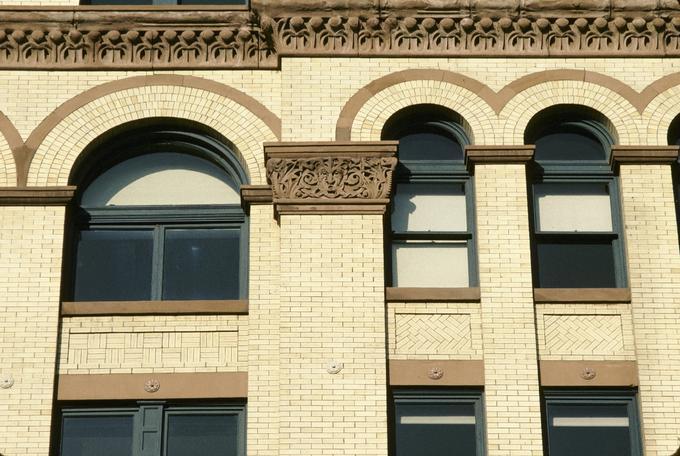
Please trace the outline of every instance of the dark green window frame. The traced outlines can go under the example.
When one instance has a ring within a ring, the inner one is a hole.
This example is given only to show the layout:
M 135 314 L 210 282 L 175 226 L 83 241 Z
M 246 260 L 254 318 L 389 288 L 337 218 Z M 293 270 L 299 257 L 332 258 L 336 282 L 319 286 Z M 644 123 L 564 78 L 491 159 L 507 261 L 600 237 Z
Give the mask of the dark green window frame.
M 162 295 L 164 276 L 164 243 L 166 230 L 175 228 L 186 229 L 225 229 L 237 231 L 239 238 L 239 261 L 238 296 L 231 299 L 244 299 L 247 292 L 247 278 L 248 226 L 246 217 L 241 209 L 233 206 L 207 205 L 205 206 L 144 206 L 100 208 L 80 208 L 77 216 L 76 227 L 78 234 L 87 231 L 100 229 L 113 230 L 147 230 L 153 232 L 153 243 L 151 285 L 151 293 L 148 300 L 164 300 Z M 76 244 L 74 243 L 73 259 L 77 257 Z M 75 282 L 73 286 L 75 294 Z
M 626 408 L 629 422 L 631 456 L 642 456 L 642 443 L 640 422 L 636 389 L 606 389 L 547 389 L 543 391 L 543 400 L 545 409 L 544 418 L 544 427 L 546 435 L 546 444 L 547 456 L 550 456 L 550 423 L 554 416 L 551 406 L 565 405 L 570 406 L 621 406 Z
M 127 230 L 138 229 L 153 231 L 151 290 L 149 298 L 142 300 L 163 300 L 163 235 L 167 228 L 224 229 L 237 231 L 239 239 L 238 257 L 238 296 L 223 299 L 246 299 L 248 289 L 248 239 L 249 229 L 248 218 L 239 204 L 220 205 L 109 206 L 105 207 L 80 207 L 82 192 L 102 173 L 114 166 L 129 159 L 158 152 L 171 152 L 190 155 L 206 160 L 217 166 L 238 186 L 249 182 L 227 139 L 218 137 L 204 131 L 201 125 L 169 119 L 159 118 L 125 124 L 95 141 L 81 155 L 75 165 L 69 182 L 77 185 L 79 190 L 74 206 L 69 209 L 70 234 L 66 241 L 66 247 L 71 263 L 70 272 L 64 275 L 64 296 L 75 301 L 77 242 L 81 232 L 99 229 Z M 190 298 L 174 297 L 174 300 L 194 300 Z
M 129 417 L 133 419 L 133 450 L 131 456 L 167 456 L 168 426 L 168 418 L 174 415 L 228 415 L 235 416 L 237 425 L 236 433 L 237 439 L 235 443 L 238 456 L 246 456 L 246 403 L 202 404 L 184 404 L 161 401 L 141 401 L 134 404 L 98 407 L 67 406 L 61 407 L 59 421 L 59 441 L 57 446 L 59 456 L 70 456 L 63 453 L 63 438 L 64 420 L 68 418 Z
M 455 406 L 466 405 L 473 407 L 475 420 L 475 428 L 476 456 L 484 456 L 486 452 L 486 439 L 484 403 L 484 395 L 482 389 L 408 389 L 392 389 L 393 421 L 393 428 L 392 443 L 394 456 L 412 456 L 401 452 L 399 447 L 400 417 L 404 415 L 403 410 L 408 410 L 409 405 L 421 407 L 430 405 L 438 407 L 449 405 Z M 426 446 L 427 442 L 418 442 L 418 443 Z
M 464 148 L 471 143 L 467 133 L 461 124 L 462 120 L 458 121 L 445 119 L 446 115 L 457 116 L 456 114 L 436 105 L 416 105 L 404 109 L 394 115 L 398 120 L 398 116 L 409 116 L 409 109 L 422 110 L 429 116 L 438 120 L 425 120 L 413 123 L 407 122 L 402 126 L 398 124 L 389 126 L 391 118 L 386 124 L 382 139 L 399 139 L 417 132 L 438 130 L 455 139 L 461 149 L 460 160 L 420 160 L 400 159 L 394 176 L 395 192 L 400 184 L 424 184 L 461 185 L 465 194 L 466 216 L 466 231 L 398 231 L 389 226 L 390 235 L 386 247 L 386 258 L 387 286 L 394 287 L 393 254 L 393 246 L 411 241 L 454 241 L 465 242 L 468 261 L 468 287 L 478 287 L 478 273 L 477 250 L 475 231 L 474 179 L 464 162 Z
M 532 263 L 534 286 L 538 288 L 547 288 L 540 280 L 542 271 L 538 251 L 539 244 L 544 243 L 567 244 L 584 244 L 610 242 L 612 251 L 614 288 L 627 288 L 627 275 L 623 234 L 622 213 L 618 178 L 608 161 L 614 140 L 601 122 L 589 120 L 563 122 L 562 126 L 573 129 L 580 129 L 596 138 L 602 144 L 603 154 L 602 160 L 542 160 L 538 157 L 528 169 L 529 192 L 531 196 L 531 203 L 529 208 L 532 237 Z M 558 231 L 541 231 L 538 210 L 538 200 L 535 189 L 542 184 L 601 184 L 606 186 L 609 197 L 612 221 L 612 230 L 607 232 L 603 231 L 580 231 L 576 232 Z M 568 288 L 587 288 L 589 287 L 573 285 Z M 567 288 L 567 286 L 559 286 L 556 288 Z

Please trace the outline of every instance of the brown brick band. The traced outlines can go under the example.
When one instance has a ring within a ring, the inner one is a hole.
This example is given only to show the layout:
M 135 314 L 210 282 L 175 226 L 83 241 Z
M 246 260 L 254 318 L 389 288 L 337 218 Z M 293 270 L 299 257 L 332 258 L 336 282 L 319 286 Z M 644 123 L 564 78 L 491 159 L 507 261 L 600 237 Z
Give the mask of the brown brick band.
M 638 374 L 636 361 L 540 361 L 541 386 L 546 387 L 629 387 L 638 385 Z
M 95 302 L 62 302 L 61 316 L 123 315 L 177 315 L 186 314 L 190 315 L 205 314 L 248 314 L 248 300 L 207 300 L 177 301 L 117 301 Z
M 484 370 L 483 361 L 479 360 L 391 360 L 389 364 L 390 386 L 484 386 Z
M 99 400 L 200 399 L 239 398 L 247 398 L 247 372 L 227 372 L 225 373 L 160 373 L 126 374 L 59 375 L 58 379 L 57 400 L 62 401 Z M 158 386 L 157 391 L 153 391 L 156 385 Z

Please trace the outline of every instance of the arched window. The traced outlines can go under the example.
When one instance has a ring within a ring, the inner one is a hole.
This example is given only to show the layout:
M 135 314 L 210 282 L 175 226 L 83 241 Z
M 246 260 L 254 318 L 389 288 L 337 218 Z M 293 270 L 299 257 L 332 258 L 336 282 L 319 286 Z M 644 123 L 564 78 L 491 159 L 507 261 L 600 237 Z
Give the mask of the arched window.
M 395 177 L 396 186 L 391 215 L 390 266 L 392 287 L 453 288 L 476 286 L 477 281 L 476 262 L 473 234 L 472 182 L 464 163 L 464 146 L 469 143 L 462 118 L 453 111 L 439 106 L 426 104 L 406 108 L 393 115 L 384 126 L 382 138 L 386 140 L 399 140 L 399 163 Z
M 224 142 L 198 131 L 147 127 L 137 130 L 127 130 L 97 144 L 86 156 L 84 165 L 77 165 L 73 180 L 78 184 L 77 207 L 74 214 L 72 295 L 74 301 L 216 300 L 238 299 L 245 296 L 245 254 L 246 244 L 245 215 L 240 207 L 239 188 L 247 179 L 229 148 Z
M 626 287 L 626 279 L 618 184 L 609 164 L 609 158 L 614 140 L 606 119 L 595 111 L 587 108 L 560 104 L 546 110 L 532 118 L 525 135 L 525 142 L 536 146 L 534 163 L 530 170 L 532 202 L 534 285 L 539 288 L 605 288 Z

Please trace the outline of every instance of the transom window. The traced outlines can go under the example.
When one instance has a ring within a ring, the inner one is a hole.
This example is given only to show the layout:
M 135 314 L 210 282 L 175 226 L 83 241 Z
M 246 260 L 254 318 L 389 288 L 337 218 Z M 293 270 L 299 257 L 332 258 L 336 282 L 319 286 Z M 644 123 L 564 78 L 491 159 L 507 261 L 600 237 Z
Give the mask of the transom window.
M 532 215 L 534 275 L 535 286 L 543 288 L 613 288 L 626 286 L 625 263 L 623 253 L 622 228 L 617 179 L 611 169 L 608 160 L 613 139 L 605 122 L 598 113 L 584 108 L 569 106 L 557 106 L 540 113 L 530 123 L 526 136 L 527 143 L 536 144 L 535 164 L 530 170 L 532 200 Z
M 100 147 L 105 153 L 104 165 L 86 174 L 75 219 L 73 299 L 77 301 L 185 300 L 239 299 L 245 292 L 243 266 L 245 255 L 244 229 L 245 215 L 241 209 L 238 188 L 245 178 L 225 146 L 213 139 L 197 133 L 157 130 L 132 133 Z
M 192 406 L 142 402 L 128 406 L 92 408 L 68 407 L 61 410 L 61 431 L 59 449 L 59 456 L 193 456 L 199 454 L 206 455 L 245 456 L 245 406 L 241 404 Z
M 451 288 L 475 286 L 477 279 L 473 225 L 472 182 L 463 161 L 463 148 L 468 142 L 461 117 L 446 108 L 433 105 L 416 105 L 398 112 L 389 119 L 383 131 L 383 139 L 399 140 L 399 164 L 395 177 L 396 185 L 391 214 L 391 287 L 428 287 Z
M 642 455 L 636 402 L 634 391 L 585 390 L 583 391 L 546 391 L 545 396 L 548 443 L 550 456 L 638 456 Z
M 453 454 L 457 456 L 481 456 L 485 454 L 484 445 L 484 428 L 481 390 L 395 390 L 393 394 L 395 417 L 395 440 L 396 456 L 437 456 Z

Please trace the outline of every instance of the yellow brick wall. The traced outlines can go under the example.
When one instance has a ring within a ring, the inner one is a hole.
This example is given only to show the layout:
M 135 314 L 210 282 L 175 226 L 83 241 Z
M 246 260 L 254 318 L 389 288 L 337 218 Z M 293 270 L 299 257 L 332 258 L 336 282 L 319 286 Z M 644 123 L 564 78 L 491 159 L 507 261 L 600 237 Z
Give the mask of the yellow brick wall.
M 376 215 L 282 215 L 280 219 L 281 237 L 280 356 L 280 456 L 386 455 L 387 451 L 386 361 L 382 216 Z M 343 363 L 345 367 L 337 374 L 327 373 L 327 364 L 332 361 Z
M 680 258 L 671 169 L 669 165 L 621 165 L 621 185 L 632 297 L 632 309 L 640 383 L 640 392 L 644 441 L 647 456 L 665 456 L 673 453 L 680 444 L 680 300 Z
M 545 360 L 635 360 L 635 345 L 632 316 L 629 304 L 550 304 L 536 304 L 537 335 L 540 359 Z
M 142 316 L 82 317 L 62 318 L 59 374 L 97 374 L 167 372 L 223 372 L 247 370 L 247 355 L 248 325 L 246 316 L 194 316 Z
M 388 303 L 387 319 L 388 329 L 389 359 L 442 359 L 479 360 L 483 359 L 482 340 L 482 325 L 480 307 L 478 303 L 395 303 Z
M 535 322 L 531 270 L 525 166 L 520 164 L 502 165 L 475 165 L 475 180 L 479 263 L 484 361 L 488 456 L 543 455 Z
M 386 454 L 385 359 L 485 359 L 489 455 L 541 454 L 536 352 L 544 359 L 635 359 L 640 361 L 643 420 L 648 455 L 668 455 L 678 447 L 678 371 L 677 304 L 678 244 L 669 173 L 665 167 L 623 167 L 622 186 L 633 300 L 632 305 L 539 305 L 534 322 L 529 255 L 524 168 L 518 165 L 479 165 L 476 174 L 482 304 L 389 304 L 387 339 L 383 298 L 382 227 L 379 217 L 339 216 L 283 216 L 279 233 L 270 205 L 251 208 L 250 313 L 248 317 L 193 318 L 139 317 L 64 319 L 61 360 L 85 356 L 86 364 L 62 362 L 62 372 L 112 372 L 216 369 L 214 355 L 226 370 L 249 370 L 249 453 L 257 455 L 325 453 Z M 543 59 L 523 58 L 435 59 L 283 58 L 281 71 L 178 71 L 220 82 L 250 95 L 282 119 L 284 140 L 334 140 L 338 115 L 352 95 L 373 80 L 397 71 L 416 68 L 443 69 L 483 81 L 496 92 L 522 76 L 549 69 L 583 69 L 613 76 L 639 92 L 661 77 L 680 71 L 679 59 Z M 623 144 L 665 144 L 668 124 L 680 111 L 680 87 L 660 93 L 640 115 L 615 91 L 584 82 L 564 81 L 541 84 L 517 95 L 498 116 L 474 93 L 440 81 L 407 82 L 374 95 L 360 111 L 352 131 L 353 139 L 377 139 L 388 115 L 411 102 L 442 103 L 466 116 L 476 144 L 522 144 L 523 128 L 536 111 L 553 103 L 586 103 L 610 117 Z M 88 104 L 63 120 L 40 147 L 31 172 L 30 185 L 65 184 L 73 160 L 94 136 L 122 122 L 155 115 L 184 117 L 208 124 L 234 142 L 255 184 L 266 181 L 261 143 L 277 139 L 273 133 L 242 106 L 199 90 L 165 86 L 122 91 Z M 61 209 L 3 209 L 1 239 L 11 240 L 11 249 L 0 252 L 13 294 L 12 307 L 40 308 L 35 318 L 55 317 L 40 328 L 41 337 L 53 331 L 55 341 L 61 246 Z M 158 72 L 6 72 L 0 73 L 0 110 L 13 122 L 24 139 L 59 105 L 88 89 L 113 80 Z M 156 359 L 151 348 L 157 334 L 141 340 L 141 354 L 123 351 L 117 355 L 132 361 L 127 366 L 96 350 L 128 342 L 140 328 L 153 326 L 179 345 Z M 46 454 L 17 448 L 44 448 L 43 443 L 5 442 L 26 419 L 0 421 L 0 452 L 12 454 Z M 610 329 L 608 339 L 594 337 L 586 348 L 576 348 L 565 335 L 568 328 L 584 331 L 601 324 Z M 9 149 L 0 138 L 0 186 L 13 184 L 16 174 Z M 429 345 L 413 336 L 423 327 L 456 332 L 456 340 Z M 41 413 L 41 426 L 49 426 L 49 399 L 17 395 Z M 15 341 L 0 357 L 23 357 L 14 326 L 0 330 L 0 336 Z M 325 363 L 336 357 L 345 362 L 345 370 L 335 376 L 325 373 Z M 225 333 L 224 338 L 201 343 L 203 326 Z M 237 328 L 237 362 L 220 356 L 232 342 Z M 0 417 L 17 415 L 13 403 L 0 400 Z M 25 269 L 39 270 L 40 282 L 22 282 Z M 547 338 L 546 323 L 562 334 L 562 339 Z M 36 378 L 40 379 L 53 366 L 40 362 Z M 180 328 L 189 328 L 186 339 L 168 335 Z M 19 394 L 19 385 L 0 392 L 0 397 Z M 75 334 L 76 345 L 67 345 L 66 335 Z M 360 442 L 356 436 L 365 432 L 372 438 Z M 93 346 L 78 351 L 85 338 Z M 42 430 L 29 438 L 45 440 Z M 28 242 L 45 242 L 29 249 Z
M 280 390 L 280 333 L 281 317 L 279 296 L 280 292 L 281 263 L 280 254 L 280 232 L 279 227 L 273 216 L 273 209 L 271 205 L 253 205 L 250 210 L 249 313 L 248 369 L 250 373 L 248 384 L 248 452 L 250 456 L 275 456 L 279 454 Z
M 0 389 L 0 451 L 6 456 L 30 455 L 43 456 L 48 454 L 51 420 L 59 306 L 60 276 L 63 238 L 64 209 L 60 207 L 1 207 L 0 220 L 2 224 L 0 231 L 0 376 L 11 375 L 15 380 L 14 386 L 8 389 Z

